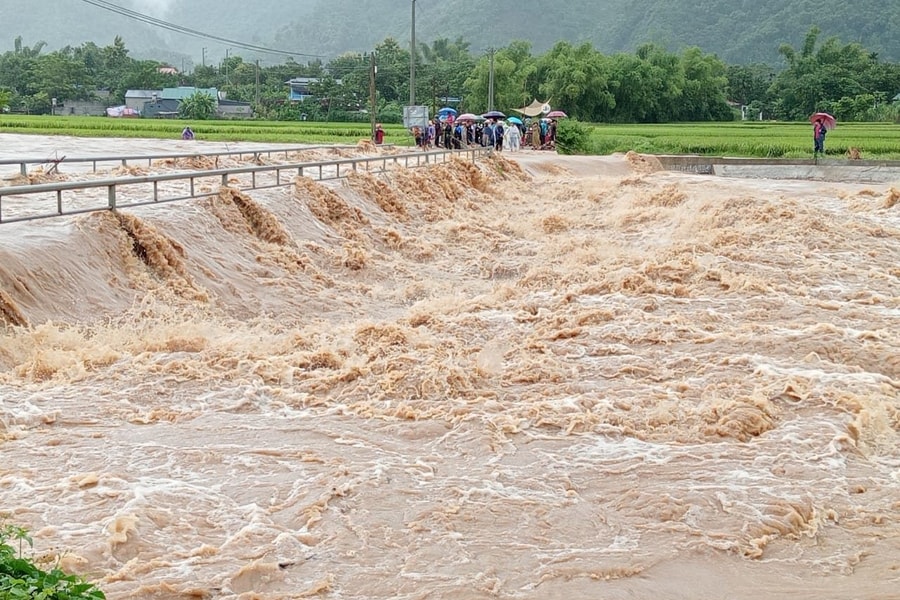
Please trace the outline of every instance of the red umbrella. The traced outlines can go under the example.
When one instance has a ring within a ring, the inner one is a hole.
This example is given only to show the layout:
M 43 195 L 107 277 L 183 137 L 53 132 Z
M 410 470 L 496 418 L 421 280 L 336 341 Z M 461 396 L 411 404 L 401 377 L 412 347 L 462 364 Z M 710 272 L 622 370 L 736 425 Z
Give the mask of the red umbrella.
M 827 131 L 836 128 L 836 119 L 831 115 L 827 113 L 821 112 L 817 112 L 810 117 L 809 122 L 814 124 L 817 120 L 821 119 Z
M 555 110 L 550 112 L 545 115 L 549 118 L 567 118 L 567 114 L 564 112 L 560 110 Z

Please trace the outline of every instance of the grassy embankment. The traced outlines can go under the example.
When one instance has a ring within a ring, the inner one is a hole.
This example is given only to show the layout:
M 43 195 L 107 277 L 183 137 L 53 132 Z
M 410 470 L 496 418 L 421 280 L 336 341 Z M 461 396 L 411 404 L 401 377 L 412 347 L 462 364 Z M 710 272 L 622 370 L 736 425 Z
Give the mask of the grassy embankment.
M 632 150 L 643 153 L 784 158 L 809 158 L 812 150 L 811 126 L 804 123 L 732 122 L 714 123 L 643 125 L 591 125 L 591 135 L 588 146 L 593 154 L 604 154 Z M 183 126 L 190 123 L 198 139 L 214 141 L 244 141 L 286 143 L 339 143 L 352 144 L 369 137 L 370 129 L 366 124 L 346 123 L 250 121 L 193 121 L 134 119 L 115 119 L 103 117 L 67 117 L 0 115 L 0 132 L 97 137 L 129 137 L 178 139 Z M 841 123 L 826 139 L 827 156 L 842 157 L 850 147 L 859 148 L 864 159 L 900 159 L 900 125 L 884 123 Z M 387 143 L 412 146 L 412 139 L 401 125 L 385 125 Z
M 715 156 L 779 158 L 811 158 L 813 146 L 811 125 L 804 123 L 733 122 L 729 123 L 666 124 L 662 125 L 593 125 L 589 146 L 593 154 L 605 154 L 632 150 L 642 153 L 665 154 L 693 154 Z M 900 125 L 885 123 L 843 123 L 826 135 L 826 157 L 842 158 L 850 148 L 859 148 L 862 159 L 885 159 L 900 160 Z

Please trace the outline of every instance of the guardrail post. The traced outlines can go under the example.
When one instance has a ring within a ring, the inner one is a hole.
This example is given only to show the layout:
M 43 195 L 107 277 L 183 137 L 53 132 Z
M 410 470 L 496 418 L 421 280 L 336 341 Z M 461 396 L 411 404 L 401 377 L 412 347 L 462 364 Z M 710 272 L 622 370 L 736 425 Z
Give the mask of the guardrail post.
M 22 162 L 24 163 L 20 163 L 20 172 L 23 177 L 27 177 L 27 167 L 26 163 Z
M 111 210 L 115 210 L 116 206 L 116 188 L 115 184 L 113 184 L 108 186 L 108 208 Z
M 63 214 L 62 203 L 62 190 L 57 190 L 57 210 L 58 214 Z
M 225 188 L 228 184 L 228 174 L 226 173 L 222 175 L 221 180 L 221 185 Z

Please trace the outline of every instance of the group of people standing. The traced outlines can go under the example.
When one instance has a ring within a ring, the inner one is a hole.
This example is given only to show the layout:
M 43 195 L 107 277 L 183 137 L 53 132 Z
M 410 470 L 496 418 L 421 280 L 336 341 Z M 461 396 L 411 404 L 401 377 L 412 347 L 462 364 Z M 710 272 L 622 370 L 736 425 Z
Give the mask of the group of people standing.
M 509 121 L 505 122 L 499 119 L 492 119 L 482 122 L 449 120 L 430 120 L 425 128 L 414 126 L 411 131 L 415 139 L 416 146 L 425 149 L 437 147 L 448 149 L 464 149 L 473 145 L 492 148 L 499 152 L 505 149 L 517 153 L 524 145 L 539 149 L 555 149 L 556 131 L 556 121 L 541 120 L 525 124 Z

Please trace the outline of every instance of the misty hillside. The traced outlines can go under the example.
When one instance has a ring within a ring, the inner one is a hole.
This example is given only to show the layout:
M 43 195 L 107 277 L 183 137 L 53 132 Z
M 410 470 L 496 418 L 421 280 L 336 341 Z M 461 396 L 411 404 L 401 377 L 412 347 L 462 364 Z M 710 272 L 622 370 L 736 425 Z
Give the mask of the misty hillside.
M 732 63 L 766 62 L 779 65 L 778 45 L 785 42 L 797 47 L 813 24 L 820 27 L 824 39 L 836 35 L 843 43 L 858 42 L 885 60 L 900 62 L 900 2 L 824 0 L 570 0 L 550 4 L 543 0 L 416 0 L 417 40 L 425 43 L 439 37 L 467 39 L 475 52 L 506 45 L 511 39 L 530 39 L 536 52 L 543 52 L 559 40 L 590 42 L 602 52 L 632 51 L 642 43 L 655 42 L 673 51 L 693 44 Z M 308 53 L 328 58 L 349 50 L 366 51 L 390 35 L 406 45 L 410 39 L 411 0 L 110 0 L 114 4 L 202 32 L 225 38 L 298 53 L 295 60 L 306 63 Z M 27 47 L 44 40 L 50 50 L 91 40 L 103 46 L 120 34 L 135 57 L 199 63 L 203 60 L 217 62 L 231 44 L 166 31 L 98 7 L 83 0 L 0 0 L 0 51 L 12 50 L 14 37 L 21 36 Z M 283 55 L 258 55 L 273 62 L 283 62 Z M 251 57 L 250 51 L 232 47 L 232 52 Z

